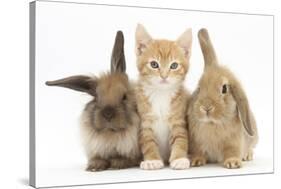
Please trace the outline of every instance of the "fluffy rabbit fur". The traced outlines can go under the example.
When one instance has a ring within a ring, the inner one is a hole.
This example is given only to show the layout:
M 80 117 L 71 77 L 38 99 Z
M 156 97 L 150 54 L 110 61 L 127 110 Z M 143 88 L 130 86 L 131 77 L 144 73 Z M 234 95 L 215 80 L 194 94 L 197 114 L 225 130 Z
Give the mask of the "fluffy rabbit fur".
M 193 166 L 199 166 L 203 165 L 207 162 L 218 162 L 223 163 L 223 166 L 227 168 L 240 168 L 243 160 L 247 161 L 253 159 L 253 149 L 258 141 L 258 137 L 255 119 L 254 118 L 249 106 L 247 98 L 240 84 L 233 74 L 225 67 L 218 65 L 218 63 L 215 52 L 206 29 L 201 29 L 198 34 L 198 36 L 205 63 L 205 68 L 197 89 L 193 94 L 189 105 L 188 114 L 190 146 L 191 164 Z
M 46 82 L 47 85 L 64 87 L 87 93 L 94 98 L 86 106 L 82 114 L 81 127 L 82 139 L 88 159 L 87 171 L 97 171 L 104 170 L 109 168 L 114 169 L 120 169 L 138 165 L 140 158 L 140 152 L 138 144 L 138 136 L 140 120 L 136 110 L 136 105 L 132 87 L 125 72 L 126 66 L 124 52 L 124 42 L 123 33 L 121 31 L 117 32 L 111 60 L 111 73 L 105 74 L 98 78 L 85 76 L 81 75 L 68 77 L 60 80 Z

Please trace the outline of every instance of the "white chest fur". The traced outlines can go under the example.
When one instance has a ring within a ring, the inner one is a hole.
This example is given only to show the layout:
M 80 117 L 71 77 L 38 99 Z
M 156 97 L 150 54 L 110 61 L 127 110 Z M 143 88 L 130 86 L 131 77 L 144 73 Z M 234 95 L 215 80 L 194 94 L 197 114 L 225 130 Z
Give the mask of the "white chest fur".
M 150 127 L 152 128 L 158 144 L 161 156 L 164 160 L 168 160 L 170 154 L 169 139 L 169 134 L 170 130 L 168 121 L 170 109 L 171 101 L 177 90 L 177 88 L 175 88 L 164 90 L 160 90 L 156 88 L 145 88 L 145 93 L 148 98 L 152 108 L 151 113 L 154 118 L 155 118 L 152 126 Z

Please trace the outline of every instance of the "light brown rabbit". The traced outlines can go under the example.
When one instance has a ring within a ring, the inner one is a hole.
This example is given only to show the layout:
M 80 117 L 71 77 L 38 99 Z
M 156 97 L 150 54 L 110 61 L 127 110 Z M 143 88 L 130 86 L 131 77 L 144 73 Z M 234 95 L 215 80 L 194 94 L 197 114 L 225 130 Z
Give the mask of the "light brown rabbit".
M 218 65 L 218 61 L 213 47 L 206 29 L 201 29 L 198 34 L 199 41 L 204 58 L 205 64 L 204 72 L 199 82 L 199 85 L 197 89 L 193 94 L 188 109 L 188 116 L 190 145 L 191 165 L 194 166 L 201 166 L 208 162 L 216 162 L 223 163 L 223 166 L 227 168 L 240 168 L 242 165 L 242 160 L 247 161 L 252 160 L 253 156 L 253 149 L 258 141 L 258 137 L 256 123 L 250 108 L 246 95 L 237 79 L 235 77 L 228 69 L 222 66 Z
M 117 32 L 111 60 L 111 73 L 105 74 L 98 78 L 80 75 L 65 78 L 59 80 L 46 82 L 47 85 L 64 87 L 87 93 L 94 97 L 86 106 L 82 114 L 81 127 L 82 139 L 88 159 L 87 171 L 97 171 L 104 170 L 109 168 L 114 169 L 118 169 L 130 167 L 138 165 L 140 160 L 140 152 L 138 142 L 138 136 L 140 120 L 136 110 L 136 105 L 132 87 L 125 72 L 126 66 L 124 52 L 124 43 L 123 32 Z

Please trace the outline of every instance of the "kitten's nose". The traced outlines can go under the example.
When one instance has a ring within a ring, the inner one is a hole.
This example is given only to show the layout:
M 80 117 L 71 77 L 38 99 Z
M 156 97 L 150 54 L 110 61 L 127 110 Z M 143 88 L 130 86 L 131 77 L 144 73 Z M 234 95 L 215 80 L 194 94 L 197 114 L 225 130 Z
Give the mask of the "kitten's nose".
M 168 76 L 166 75 L 160 75 L 161 79 L 166 80 Z
M 160 77 L 164 80 L 166 80 L 168 77 L 168 72 L 164 70 L 160 71 Z
M 110 106 L 106 106 L 102 111 L 102 114 L 104 118 L 108 121 L 110 121 L 115 115 L 115 109 L 114 108 Z

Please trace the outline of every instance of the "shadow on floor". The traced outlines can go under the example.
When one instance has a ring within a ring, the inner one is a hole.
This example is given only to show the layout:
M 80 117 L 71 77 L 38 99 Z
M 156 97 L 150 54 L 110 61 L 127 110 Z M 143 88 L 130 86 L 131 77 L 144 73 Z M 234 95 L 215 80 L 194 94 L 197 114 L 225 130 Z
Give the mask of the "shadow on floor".
M 22 178 L 17 181 L 23 185 L 28 186 L 29 186 L 29 179 L 26 178 Z

